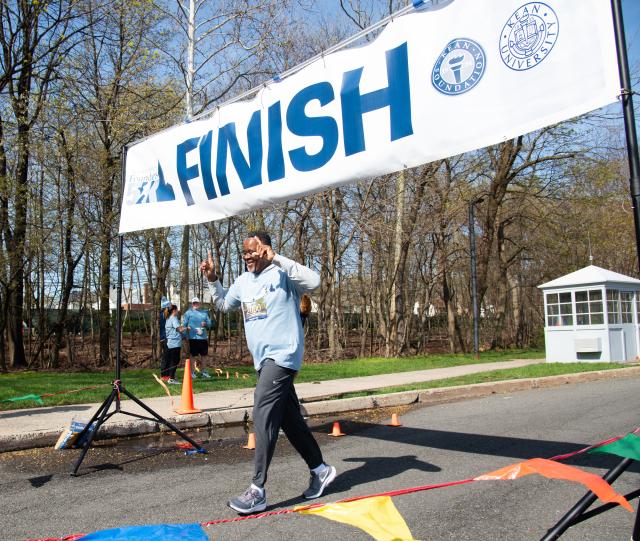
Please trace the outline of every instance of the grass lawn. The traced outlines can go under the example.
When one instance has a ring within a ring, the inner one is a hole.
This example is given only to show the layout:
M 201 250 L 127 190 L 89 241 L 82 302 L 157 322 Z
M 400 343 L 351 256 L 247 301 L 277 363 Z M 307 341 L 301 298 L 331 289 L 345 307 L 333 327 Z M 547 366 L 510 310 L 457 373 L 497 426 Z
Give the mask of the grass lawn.
M 517 368 L 490 371 L 458 377 L 398 386 L 382 388 L 370 391 L 347 393 L 332 397 L 332 399 L 348 398 L 406 391 L 457 386 L 499 381 L 542 377 L 592 371 L 616 369 L 638 366 L 638 364 L 601 363 L 589 362 L 587 363 L 544 363 Z
M 39 395 L 61 393 L 42 398 L 45 406 L 100 402 L 108 395 L 114 372 L 70 372 L 20 371 L 0 375 L 0 410 L 38 407 L 42 405 L 34 400 L 6 401 L 8 399 L 32 394 Z M 297 379 L 298 383 L 428 369 L 479 363 L 496 362 L 527 358 L 544 358 L 544 352 L 535 350 L 512 350 L 501 352 L 485 352 L 477 362 L 471 354 L 421 356 L 398 358 L 364 358 L 321 363 L 305 363 Z M 193 381 L 194 393 L 251 387 L 255 385 L 255 373 L 252 366 L 229 367 L 229 379 L 226 379 L 227 368 L 221 377 L 215 377 L 209 380 L 197 379 Z M 153 372 L 159 376 L 159 370 L 126 370 L 122 372 L 122 379 L 128 389 L 140 398 L 161 396 L 166 393 L 153 377 Z M 99 388 L 63 394 L 61 392 L 95 386 Z M 170 386 L 173 395 L 180 395 L 181 386 Z M 179 369 L 176 377 L 181 381 L 183 376 L 183 370 Z M 248 378 L 242 380 L 242 374 L 247 374 Z

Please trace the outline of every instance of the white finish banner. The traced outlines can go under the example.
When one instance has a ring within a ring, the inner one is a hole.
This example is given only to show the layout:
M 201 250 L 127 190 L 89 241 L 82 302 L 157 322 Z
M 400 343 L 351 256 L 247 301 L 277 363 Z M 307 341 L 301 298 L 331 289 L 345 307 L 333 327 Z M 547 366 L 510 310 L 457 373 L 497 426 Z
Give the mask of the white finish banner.
M 613 103 L 620 92 L 610 0 L 548 0 L 541 2 L 518 0 L 452 0 L 395 18 L 372 44 L 341 50 L 317 60 L 286 79 L 266 85 L 253 99 L 221 107 L 209 118 L 173 127 L 127 149 L 125 184 L 119 232 L 212 221 L 365 178 L 378 176 L 491 145 Z

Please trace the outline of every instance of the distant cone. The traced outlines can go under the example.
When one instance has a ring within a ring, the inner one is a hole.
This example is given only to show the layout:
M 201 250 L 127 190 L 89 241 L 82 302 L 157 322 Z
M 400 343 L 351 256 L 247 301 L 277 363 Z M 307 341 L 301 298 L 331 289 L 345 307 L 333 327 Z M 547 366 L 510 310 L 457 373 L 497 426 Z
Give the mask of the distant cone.
M 392 416 L 391 421 L 387 426 L 397 427 L 402 425 L 399 421 L 398 415 L 395 413 L 393 413 Z
M 333 423 L 333 427 L 332 432 L 328 435 L 335 437 L 344 436 L 347 434 L 343 433 L 342 433 L 339 422 L 337 422 L 337 421 Z
M 248 439 L 247 444 L 242 448 L 246 449 L 253 450 L 256 448 L 255 436 L 255 433 L 252 432 L 248 434 Z
M 182 388 L 181 403 L 180 407 L 176 412 L 179 414 L 189 414 L 202 412 L 202 410 L 195 408 L 194 404 L 192 384 L 192 376 L 190 359 L 186 359 Z

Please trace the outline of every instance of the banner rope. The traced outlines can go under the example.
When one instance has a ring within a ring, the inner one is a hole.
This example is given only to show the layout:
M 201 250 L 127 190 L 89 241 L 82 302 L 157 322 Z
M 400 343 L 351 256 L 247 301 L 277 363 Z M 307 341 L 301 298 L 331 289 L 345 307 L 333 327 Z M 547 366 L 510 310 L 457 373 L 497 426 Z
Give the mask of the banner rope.
M 478 478 L 469 478 L 462 480 L 400 489 L 373 494 L 365 495 L 342 499 L 331 503 L 344 503 L 385 496 L 392 497 L 436 489 L 457 486 L 476 482 Z M 268 511 L 256 514 L 223 519 L 218 519 L 199 523 L 200 526 L 205 527 L 211 526 L 264 518 L 274 516 L 286 515 L 329 505 L 321 502 L 302 506 L 272 511 Z M 621 439 L 629 434 L 639 434 L 640 426 L 627 434 L 609 438 L 598 443 L 590 445 L 582 449 L 569 453 L 554 456 L 547 460 L 561 461 L 566 459 L 586 452 L 592 449 L 603 446 Z M 54 538 L 32 539 L 27 541 L 73 541 L 81 539 L 84 534 L 74 534 L 61 538 Z
M 23 400 L 34 400 L 40 402 L 42 398 L 50 397 L 65 394 L 70 394 L 79 392 L 83 391 L 96 389 L 102 387 L 109 386 L 112 384 L 100 384 L 93 386 L 85 387 L 77 389 L 65 390 L 55 392 L 51 393 L 37 394 L 30 394 L 16 397 L 1 399 L 0 402 L 13 402 Z

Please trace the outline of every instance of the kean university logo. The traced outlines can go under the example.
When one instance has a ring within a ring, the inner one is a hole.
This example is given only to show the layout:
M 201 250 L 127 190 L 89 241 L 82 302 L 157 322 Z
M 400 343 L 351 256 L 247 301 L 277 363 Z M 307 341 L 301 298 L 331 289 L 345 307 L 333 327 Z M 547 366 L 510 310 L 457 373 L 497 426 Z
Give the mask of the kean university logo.
M 500 54 L 503 61 L 509 68 L 518 71 L 528 70 L 540 64 L 551 52 L 557 40 L 559 32 L 558 17 L 552 8 L 543 2 L 530 2 L 523 5 L 514 12 L 504 26 L 500 38 Z
M 440 92 L 446 95 L 457 95 L 465 93 L 475 87 L 481 79 L 485 71 L 486 63 L 486 56 L 482 47 L 476 42 L 467 38 L 456 38 L 448 43 L 439 56 L 433 68 L 431 80 L 434 87 Z

